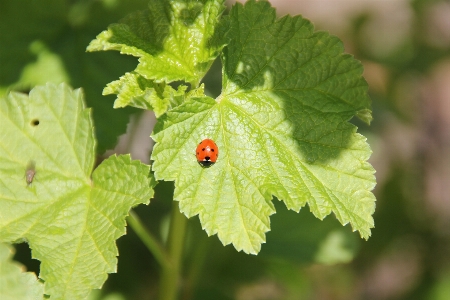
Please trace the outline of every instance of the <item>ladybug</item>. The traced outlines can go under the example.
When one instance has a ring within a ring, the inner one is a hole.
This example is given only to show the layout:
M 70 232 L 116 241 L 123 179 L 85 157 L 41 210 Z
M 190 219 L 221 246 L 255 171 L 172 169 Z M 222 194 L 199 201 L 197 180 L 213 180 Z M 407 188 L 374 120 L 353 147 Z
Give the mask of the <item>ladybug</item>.
M 209 139 L 205 139 L 199 143 L 196 149 L 196 157 L 198 162 L 202 167 L 207 168 L 208 168 L 214 164 L 217 160 L 219 153 L 218 147 L 217 146 L 213 140 Z

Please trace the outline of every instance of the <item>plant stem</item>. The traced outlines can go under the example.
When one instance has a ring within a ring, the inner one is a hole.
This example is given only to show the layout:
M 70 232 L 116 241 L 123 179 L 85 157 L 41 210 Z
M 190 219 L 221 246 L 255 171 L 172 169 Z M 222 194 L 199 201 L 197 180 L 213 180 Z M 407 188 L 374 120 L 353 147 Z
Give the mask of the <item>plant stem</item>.
M 169 255 L 171 263 L 167 267 L 163 268 L 161 276 L 159 298 L 161 300 L 175 300 L 178 294 L 181 268 L 181 261 L 184 243 L 184 239 L 186 228 L 187 219 L 179 210 L 178 203 L 173 201 L 171 216 L 171 220 L 167 245 Z
M 163 269 L 169 267 L 171 263 L 163 248 L 156 238 L 146 229 L 139 218 L 135 212 L 131 210 L 127 219 L 128 224 L 129 224 L 144 244 L 149 250 Z
M 210 238 L 206 237 L 201 237 L 196 240 L 195 250 L 192 258 L 189 263 L 189 270 L 186 276 L 185 283 L 183 287 L 183 293 L 181 299 L 188 300 L 192 299 L 195 291 L 195 289 L 205 264 L 205 261 L 208 256 L 208 251 L 210 247 Z

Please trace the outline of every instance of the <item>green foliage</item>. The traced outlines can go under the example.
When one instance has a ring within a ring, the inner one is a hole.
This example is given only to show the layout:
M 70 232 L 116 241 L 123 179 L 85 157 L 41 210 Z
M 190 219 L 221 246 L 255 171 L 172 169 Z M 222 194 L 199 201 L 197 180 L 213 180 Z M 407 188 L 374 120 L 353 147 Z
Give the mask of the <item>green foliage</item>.
M 129 119 L 129 115 L 136 111 L 130 108 L 118 110 L 113 109 L 111 103 L 112 98 L 108 99 L 101 95 L 101 90 L 106 83 L 115 79 L 124 72 L 132 68 L 134 63 L 131 58 L 112 53 L 94 54 L 85 52 L 86 46 L 99 31 L 112 22 L 122 17 L 127 13 L 142 7 L 148 0 L 108 1 L 78 1 L 56 0 L 42 0 L 38 1 L 0 1 L 0 96 L 4 96 L 11 90 L 27 92 L 37 85 L 44 85 L 48 82 L 58 83 L 65 82 L 75 87 L 82 87 L 86 95 L 87 105 L 93 108 L 92 116 L 96 125 L 97 151 L 100 154 L 115 146 L 118 136 L 124 133 Z M 105 118 L 115 122 L 104 122 Z
M 335 37 L 323 32 L 314 33 L 312 23 L 298 16 L 276 19 L 275 11 L 267 1 L 248 1 L 245 5 L 235 4 L 229 16 L 217 21 L 223 3 L 206 0 L 202 10 L 189 1 L 171 1 L 148 6 L 150 10 L 129 16 L 120 24 L 112 25 L 91 43 L 87 50 L 116 50 L 139 57 L 139 64 L 135 71 L 108 85 L 104 92 L 118 94 L 118 102 L 144 108 L 153 107 L 159 116 L 166 108 L 168 112 L 160 117 L 152 136 L 156 143 L 152 156 L 156 180 L 176 181 L 174 199 L 179 201 L 181 211 L 189 217 L 199 215 L 203 227 L 209 235 L 216 234 L 224 244 L 232 243 L 239 250 L 256 254 L 265 240 L 265 234 L 270 228 L 269 216 L 275 212 L 271 199 L 275 196 L 285 202 L 288 208 L 297 211 L 308 203 L 312 213 L 321 220 L 332 211 L 343 225 L 348 223 L 365 238 L 369 237 L 376 200 L 371 192 L 375 184 L 374 169 L 366 162 L 371 152 L 365 140 L 348 121 L 355 115 L 367 123 L 371 121 L 370 104 L 361 64 L 343 52 L 342 43 Z M 224 44 L 227 44 L 221 56 L 223 64 L 223 92 L 216 100 L 201 94 L 187 95 L 179 106 L 168 105 L 170 97 L 162 96 L 168 91 L 175 93 L 166 83 L 182 80 L 196 86 Z M 213 138 L 220 147 L 219 161 L 210 170 L 199 167 L 193 154 L 197 143 L 205 138 Z M 209 24 L 209 30 L 202 29 L 203 24 Z M 190 16 L 187 23 L 183 12 Z
M 3 300 L 19 300 L 42 299 L 44 288 L 43 284 L 38 281 L 36 275 L 33 273 L 27 272 L 23 272 L 23 266 L 16 263 L 11 260 L 12 253 L 12 249 L 4 244 L 0 243 L 0 298 Z
M 158 112 L 159 106 L 152 103 L 152 95 L 157 94 L 160 88 L 159 83 L 168 83 L 176 81 L 190 82 L 193 88 L 197 87 L 199 83 L 224 45 L 219 38 L 220 34 L 216 32 L 216 25 L 218 18 L 225 8 L 222 1 L 212 0 L 204 1 L 203 6 L 200 2 L 186 1 L 171 1 L 159 0 L 150 2 L 147 10 L 134 13 L 125 18 L 120 24 L 114 24 L 100 34 L 89 44 L 87 51 L 116 50 L 122 53 L 139 57 L 139 64 L 134 73 L 128 73 L 117 82 L 112 83 L 104 90 L 105 94 L 115 93 L 119 95 L 118 101 L 129 96 L 129 88 L 123 89 L 118 87 L 131 86 L 136 90 L 147 90 L 145 96 L 138 92 L 134 97 L 139 96 Z M 140 109 L 144 106 L 132 103 Z
M 370 93 L 374 103 L 375 121 L 370 128 L 355 118 L 350 121 L 358 126 L 377 153 L 371 161 L 379 167 L 376 212 L 374 216 L 377 226 L 367 243 L 332 216 L 319 221 L 307 208 L 297 212 L 287 209 L 284 201 L 272 200 L 276 213 L 270 216 L 270 229 L 258 255 L 246 255 L 214 238 L 208 238 L 197 218 L 189 219 L 183 249 L 182 284 L 179 291 L 181 299 L 245 299 L 261 296 L 277 299 L 319 298 L 329 294 L 341 299 L 374 298 L 449 299 L 450 278 L 447 256 L 449 241 L 446 208 L 449 156 L 445 109 L 449 51 L 448 32 L 443 26 L 448 6 L 446 1 L 413 0 L 389 8 L 388 1 L 379 1 L 358 13 L 338 9 L 326 21 L 309 13 L 319 27 L 337 33 L 367 66 L 366 74 L 373 83 Z M 117 136 L 125 131 L 132 108 L 114 110 L 111 104 L 116 96 L 115 108 L 131 106 L 154 111 L 160 122 L 172 122 L 172 117 L 163 114 L 199 98 L 204 99 L 203 87 L 196 88 L 195 82 L 170 82 L 149 78 L 136 71 L 136 58 L 113 51 L 98 53 L 85 53 L 86 47 L 96 35 L 131 12 L 145 7 L 149 0 L 103 1 L 67 0 L 10 1 L 0 1 L 0 98 L 12 90 L 28 93 L 34 86 L 52 82 L 66 82 L 75 87 L 82 87 L 95 124 L 97 155 L 115 145 Z M 311 25 L 293 16 L 272 21 L 267 17 L 268 5 L 251 3 L 233 8 L 233 13 L 210 23 L 215 26 L 212 45 L 228 44 L 226 48 L 218 48 L 218 58 L 202 80 L 206 90 L 229 103 L 219 108 L 230 108 L 232 91 L 244 105 L 267 83 L 271 103 L 282 104 L 282 108 L 260 112 L 265 106 L 253 101 L 257 118 L 229 117 L 234 123 L 264 119 L 262 130 L 274 119 L 290 125 L 294 132 L 282 133 L 297 146 L 295 152 L 304 155 L 307 168 L 320 163 L 325 167 L 349 168 L 354 161 L 340 155 L 349 153 L 346 135 L 329 134 L 331 142 L 342 141 L 345 147 L 334 152 L 315 141 L 317 136 L 327 137 L 325 123 L 334 122 L 338 132 L 346 133 L 347 120 L 342 122 L 332 116 L 339 101 L 316 95 L 322 75 L 336 75 L 325 82 L 336 83 L 332 95 L 345 90 L 347 97 L 352 91 L 343 71 L 338 74 L 332 70 L 341 57 L 340 42 L 324 33 L 307 33 Z M 168 216 L 172 203 L 174 184 L 192 179 L 180 177 L 185 166 L 179 165 L 175 181 L 160 181 L 151 206 L 139 205 L 127 219 L 131 230 L 116 242 L 121 256 L 117 267 L 120 273 L 109 277 L 102 290 L 92 290 L 89 299 L 151 299 L 162 286 L 158 281 L 158 274 L 167 264 L 161 263 L 158 254 L 165 260 L 178 259 L 169 252 L 172 241 L 167 233 L 174 231 Z M 16 207 L 12 199 L 22 208 L 22 192 L 42 189 L 49 179 L 41 159 L 32 163 L 31 151 L 16 164 L 0 159 L 0 216 Z M 42 299 L 44 286 L 31 274 L 20 275 L 18 263 L 12 262 L 10 250 L 0 246 L 0 298 L 32 299 L 26 286 L 37 289 L 36 298 Z M 204 0 L 171 0 L 175 5 L 185 5 L 178 15 L 188 29 L 202 20 Z M 181 122 L 162 130 L 160 153 L 180 155 L 177 139 L 188 140 L 189 130 L 176 132 Z M 9 111 L 2 111 L 0 118 L 0 148 L 15 155 L 29 147 L 29 143 L 12 146 L 20 135 L 3 135 L 5 125 L 9 123 Z M 228 162 L 244 163 L 251 175 L 259 168 L 252 157 L 230 156 L 230 149 L 237 146 L 221 144 L 219 162 L 203 173 L 213 175 L 227 152 Z M 31 258 L 25 238 L 18 238 L 14 258 L 38 274 L 40 262 Z M 280 78 L 295 67 L 292 61 L 303 62 L 301 78 L 294 85 L 298 90 L 280 91 Z M 354 115 L 367 122 L 372 118 L 365 91 L 358 109 L 354 102 L 349 102 L 349 118 Z M 263 30 L 275 27 L 287 29 L 289 24 L 306 35 L 295 45 L 299 31 L 288 41 L 283 30 Z M 139 232 L 132 224 L 140 219 L 144 236 L 147 228 L 155 237 L 153 250 Z M 256 142 L 245 146 L 247 151 L 233 151 L 247 155 L 255 144 L 255 157 L 264 141 L 259 132 L 253 132 Z M 177 119 L 190 121 L 197 113 L 188 106 L 187 111 L 177 110 Z M 43 236 L 42 243 L 58 241 L 51 224 L 42 228 L 50 233 Z M 356 61 L 349 59 L 340 61 L 341 68 L 351 62 L 357 67 L 348 79 L 361 80 Z M 395 285 L 382 285 L 386 268 L 396 278 Z M 48 139 L 38 149 L 55 151 L 58 143 Z M 130 122 L 130 132 L 140 131 L 142 123 Z M 244 138 L 249 128 L 229 125 L 218 128 L 242 129 Z M 48 199 L 26 198 L 28 206 Z M 60 193 L 65 187 L 62 183 L 47 191 Z M 53 204 L 40 206 L 42 211 L 55 211 Z M 25 215 L 20 221 L 25 226 L 34 224 Z M 314 42 L 336 41 L 337 45 L 323 44 L 307 45 Z M 310 179 L 293 173 L 291 181 Z M 158 155 L 161 169 L 170 162 Z M 141 138 L 132 134 L 129 140 L 133 145 Z M 195 160 L 193 149 L 187 149 L 186 156 Z M 268 187 L 268 195 L 284 186 Z M 189 68 L 180 70 L 180 74 L 194 74 Z M 5 191 L 15 193 L 12 198 L 4 199 Z M 289 151 L 274 147 L 275 154 L 280 150 L 289 157 Z M 299 103 L 314 105 L 299 110 Z M 321 118 L 310 110 L 327 113 Z M 102 230 L 109 236 L 111 228 L 105 226 Z M 255 12 L 262 18 L 258 21 L 249 11 Z M 324 266 L 323 263 L 342 263 L 337 266 Z M 173 16 L 170 4 L 164 11 Z M 314 184 L 305 185 L 305 195 Z M 80 213 L 67 209 L 68 216 Z M 407 279 L 400 271 L 409 269 Z M 53 135 L 55 141 L 62 140 L 60 135 Z M 143 26 L 136 33 L 149 31 Z M 416 142 L 426 140 L 428 147 Z M 143 74 L 153 71 L 140 68 Z M 296 159 L 289 170 L 299 163 Z M 182 199 L 178 185 L 178 200 Z M 197 202 L 209 204 L 215 200 Z M 354 258 L 354 264 L 344 264 Z M 261 172 L 260 181 L 267 174 Z M 28 284 L 21 280 L 28 276 Z M 10 185 L 16 179 L 19 185 Z M 333 57 L 330 49 L 337 50 Z M 164 3 L 151 0 L 160 6 Z M 220 78 L 224 78 L 223 90 Z M 373 184 L 373 176 L 367 184 Z
M 56 299 L 84 299 L 92 288 L 100 288 L 109 273 L 116 271 L 117 251 L 115 240 L 125 233 L 125 218 L 130 208 L 141 203 L 147 203 L 153 194 L 154 181 L 149 176 L 150 167 L 131 160 L 129 156 L 111 156 L 94 170 L 95 146 L 90 110 L 85 108 L 81 90 L 71 90 L 66 84 L 56 85 L 48 84 L 34 88 L 28 95 L 13 92 L 0 100 L 0 111 L 2 122 L 0 129 L 0 208 L 0 240 L 4 242 L 27 241 L 32 251 L 33 257 L 41 261 L 40 276 L 45 282 L 45 293 Z M 32 181 L 28 175 L 32 170 Z
M 258 254 L 270 228 L 270 215 L 275 213 L 274 197 L 282 201 L 288 209 L 298 212 L 307 205 L 314 216 L 321 220 L 333 212 L 340 224 L 348 224 L 364 238 L 369 238 L 376 199 L 371 192 L 375 185 L 374 170 L 367 160 L 372 153 L 365 139 L 349 121 L 355 116 L 369 124 L 371 120 L 370 101 L 360 62 L 343 52 L 342 41 L 324 32 L 314 32 L 313 24 L 299 16 L 276 19 L 275 11 L 267 1 L 248 1 L 245 5 L 236 4 L 227 16 L 221 16 L 225 9 L 224 0 L 157 0 L 150 3 L 147 10 L 134 13 L 100 33 L 88 46 L 87 51 L 114 50 L 140 58 L 137 68 L 106 85 L 103 95 L 116 94 L 115 108 L 131 106 L 154 111 L 158 119 L 152 135 L 156 143 L 151 158 L 154 162 L 152 167 L 131 160 L 130 156 L 111 156 L 94 170 L 95 142 L 90 112 L 84 105 L 82 93 L 65 85 L 49 84 L 32 89 L 28 95 L 13 92 L 0 100 L 1 127 L 0 132 L 0 241 L 11 242 L 27 241 L 34 257 L 41 261 L 41 277 L 45 282 L 45 293 L 54 298 L 86 298 L 92 288 L 101 288 L 108 274 L 116 271 L 118 251 L 115 242 L 125 231 L 125 219 L 131 207 L 148 202 L 157 181 L 175 181 L 174 200 L 178 201 L 180 211 L 188 217 L 198 215 L 203 229 L 209 235 L 217 234 L 223 245 L 232 244 L 240 252 Z M 333 229 L 324 222 L 321 234 L 310 239 L 313 250 L 303 255 L 325 264 L 352 260 L 356 247 L 349 246 L 352 240 L 348 233 Z M 141 227 L 140 235 L 145 235 L 152 251 L 163 261 L 162 287 L 170 287 L 171 295 L 176 295 L 176 280 L 183 241 L 169 241 L 168 253 Z M 23 73 L 18 85 L 39 80 L 35 75 L 45 65 L 52 65 L 59 78 L 73 78 L 65 72 L 61 58 L 53 52 L 50 41 L 35 41 L 32 49 L 40 59 Z M 219 160 L 210 168 L 202 168 L 197 162 L 194 151 L 198 143 L 206 137 L 215 140 L 220 150 Z M 222 92 L 216 99 L 206 96 L 201 81 L 219 55 L 222 63 Z M 79 3 L 68 10 L 67 17 L 75 27 L 88 21 L 75 16 L 77 11 L 88 11 L 89 7 Z M 185 218 L 172 220 L 169 238 L 184 236 Z M 278 235 L 288 248 L 298 249 L 298 244 L 289 244 L 289 238 Z M 284 222 L 285 226 L 296 226 L 296 222 Z M 288 258 L 293 253 L 285 252 L 280 255 Z M 272 247 L 272 254 L 281 252 Z M 271 247 L 265 253 L 271 257 Z
M 103 94 L 118 94 L 118 97 L 114 104 L 114 108 L 131 106 L 143 109 L 153 110 L 156 116 L 158 117 L 167 111 L 169 107 L 178 105 L 183 101 L 185 94 L 186 86 L 182 85 L 176 90 L 164 82 L 158 83 L 147 79 L 135 72 L 126 73 L 120 80 L 112 82 L 104 89 Z

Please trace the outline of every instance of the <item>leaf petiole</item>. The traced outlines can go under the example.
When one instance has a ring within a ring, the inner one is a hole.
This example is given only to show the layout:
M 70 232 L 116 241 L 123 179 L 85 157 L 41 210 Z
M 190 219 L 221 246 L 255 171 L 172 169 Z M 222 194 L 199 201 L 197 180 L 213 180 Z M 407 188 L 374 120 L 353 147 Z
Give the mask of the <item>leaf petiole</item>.
M 168 251 L 171 263 L 169 266 L 163 269 L 161 277 L 159 299 L 162 300 L 173 300 L 177 298 L 181 268 L 181 259 L 182 257 L 187 220 L 186 216 L 181 213 L 176 202 L 173 202 L 172 208 L 169 234 L 167 244 Z
M 169 259 L 164 248 L 158 241 L 144 226 L 139 218 L 135 212 L 131 210 L 127 219 L 128 224 L 129 224 L 141 240 L 153 255 L 163 269 L 170 268 L 171 264 Z

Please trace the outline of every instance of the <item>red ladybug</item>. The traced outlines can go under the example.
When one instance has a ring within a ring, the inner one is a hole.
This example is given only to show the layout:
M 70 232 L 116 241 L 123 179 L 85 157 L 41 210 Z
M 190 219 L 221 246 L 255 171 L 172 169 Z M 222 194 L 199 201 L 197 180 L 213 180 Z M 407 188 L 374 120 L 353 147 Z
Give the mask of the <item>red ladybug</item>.
M 202 167 L 207 168 L 208 168 L 214 164 L 217 160 L 219 153 L 218 147 L 217 146 L 213 140 L 209 139 L 205 139 L 199 143 L 196 149 L 196 157 L 198 162 Z

